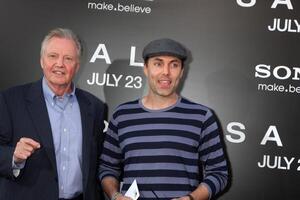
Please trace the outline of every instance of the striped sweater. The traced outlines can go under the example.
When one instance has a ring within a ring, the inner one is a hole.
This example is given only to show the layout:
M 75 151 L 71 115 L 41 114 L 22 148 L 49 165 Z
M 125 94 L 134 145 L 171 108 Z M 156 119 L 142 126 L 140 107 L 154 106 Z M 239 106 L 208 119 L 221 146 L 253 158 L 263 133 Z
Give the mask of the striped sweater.
M 123 195 L 135 178 L 137 181 L 140 193 L 140 199 L 146 200 L 151 199 L 168 199 L 184 196 L 196 189 L 199 184 L 204 184 L 208 189 L 211 196 L 213 196 L 224 189 L 228 180 L 228 170 L 222 144 L 220 140 L 220 130 L 216 122 L 216 118 L 212 112 L 206 107 L 202 105 L 194 103 L 184 98 L 179 98 L 176 104 L 165 109 L 159 110 L 149 110 L 142 105 L 141 100 L 137 100 L 120 105 L 114 113 L 110 122 L 105 139 L 103 152 L 101 156 L 101 164 L 99 170 L 99 176 L 100 180 L 107 176 L 113 176 L 118 180 L 124 182 L 122 190 Z

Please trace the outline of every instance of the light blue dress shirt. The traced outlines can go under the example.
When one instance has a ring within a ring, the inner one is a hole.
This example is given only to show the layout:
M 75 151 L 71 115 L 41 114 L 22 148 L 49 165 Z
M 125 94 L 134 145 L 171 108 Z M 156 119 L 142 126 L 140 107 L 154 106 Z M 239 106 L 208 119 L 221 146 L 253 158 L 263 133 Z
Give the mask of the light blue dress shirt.
M 53 139 L 55 151 L 58 175 L 59 191 L 59 198 L 72 198 L 83 192 L 82 175 L 82 128 L 80 110 L 78 102 L 75 93 L 75 86 L 70 94 L 66 94 L 62 97 L 56 96 L 47 84 L 45 78 L 43 78 L 42 85 L 47 108 L 51 125 Z

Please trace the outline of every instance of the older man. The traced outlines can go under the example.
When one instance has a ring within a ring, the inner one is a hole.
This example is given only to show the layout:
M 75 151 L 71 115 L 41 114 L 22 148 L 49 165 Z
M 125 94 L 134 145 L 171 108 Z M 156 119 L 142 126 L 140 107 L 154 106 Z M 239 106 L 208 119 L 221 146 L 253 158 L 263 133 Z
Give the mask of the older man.
M 72 81 L 80 66 L 81 46 L 79 39 L 71 30 L 58 28 L 49 32 L 42 42 L 40 61 L 44 76 L 39 81 L 8 89 L 0 94 L 0 200 L 56 200 L 60 199 L 83 200 L 100 200 L 100 195 L 98 182 L 96 176 L 99 157 L 102 147 L 102 135 L 104 115 L 104 104 L 98 99 L 89 93 L 77 88 Z
M 179 43 L 170 39 L 161 39 L 150 42 L 143 50 L 144 66 L 144 73 L 148 79 L 149 91 L 147 95 L 137 100 L 120 105 L 113 114 L 105 139 L 99 174 L 103 189 L 112 200 L 128 200 L 124 193 L 135 179 L 141 194 L 139 199 L 145 200 L 154 199 L 168 200 L 172 199 L 189 200 L 206 200 L 223 190 L 227 184 L 228 178 L 228 169 L 220 136 L 220 131 L 215 116 L 211 110 L 205 106 L 193 102 L 179 95 L 176 91 L 184 72 L 184 63 L 187 58 L 186 49 Z M 118 192 L 120 179 L 123 173 L 123 183 L 122 194 Z

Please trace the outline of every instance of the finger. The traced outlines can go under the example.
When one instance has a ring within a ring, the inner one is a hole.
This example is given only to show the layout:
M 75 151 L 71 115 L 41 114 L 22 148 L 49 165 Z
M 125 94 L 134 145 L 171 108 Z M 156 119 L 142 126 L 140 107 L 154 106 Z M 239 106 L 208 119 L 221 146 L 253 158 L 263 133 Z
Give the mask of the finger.
M 24 159 L 27 159 L 30 155 L 31 157 L 31 153 L 26 151 L 21 151 L 23 152 L 19 152 L 20 157 Z
M 26 144 L 25 143 L 22 147 L 22 150 L 25 151 L 32 153 L 33 153 L 35 149 L 30 145 Z
M 119 195 L 117 198 L 117 200 L 133 200 L 131 198 L 123 195 Z
M 16 151 L 14 153 L 14 159 L 16 163 L 22 162 L 26 160 L 27 160 L 27 158 L 32 154 L 28 152 Z
M 26 159 L 30 156 L 31 156 L 32 153 L 34 153 L 35 149 L 30 145 L 23 143 L 20 141 L 19 141 L 16 146 L 14 153 L 14 156 L 15 160 L 22 160 Z
M 21 144 L 22 143 L 24 143 L 31 146 L 35 149 L 41 148 L 40 147 L 40 143 L 39 143 L 36 141 L 30 138 L 24 138 L 26 137 L 20 139 Z
M 31 153 L 35 152 L 34 151 L 34 148 L 30 145 L 26 143 L 24 143 L 20 141 L 20 142 L 17 143 L 16 147 L 16 151 L 21 151 L 19 152 L 27 151 Z
M 125 196 L 124 195 L 124 199 L 127 200 L 132 200 L 132 198 Z

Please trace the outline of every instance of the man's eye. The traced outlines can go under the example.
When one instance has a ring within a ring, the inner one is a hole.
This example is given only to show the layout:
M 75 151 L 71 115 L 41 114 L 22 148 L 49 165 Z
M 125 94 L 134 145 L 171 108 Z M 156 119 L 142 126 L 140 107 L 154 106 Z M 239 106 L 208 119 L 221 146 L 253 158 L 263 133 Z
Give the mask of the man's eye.
M 180 64 L 178 63 L 172 63 L 171 67 L 176 68 L 180 67 Z
M 47 56 L 50 58 L 56 58 L 56 55 L 55 54 L 51 54 Z

